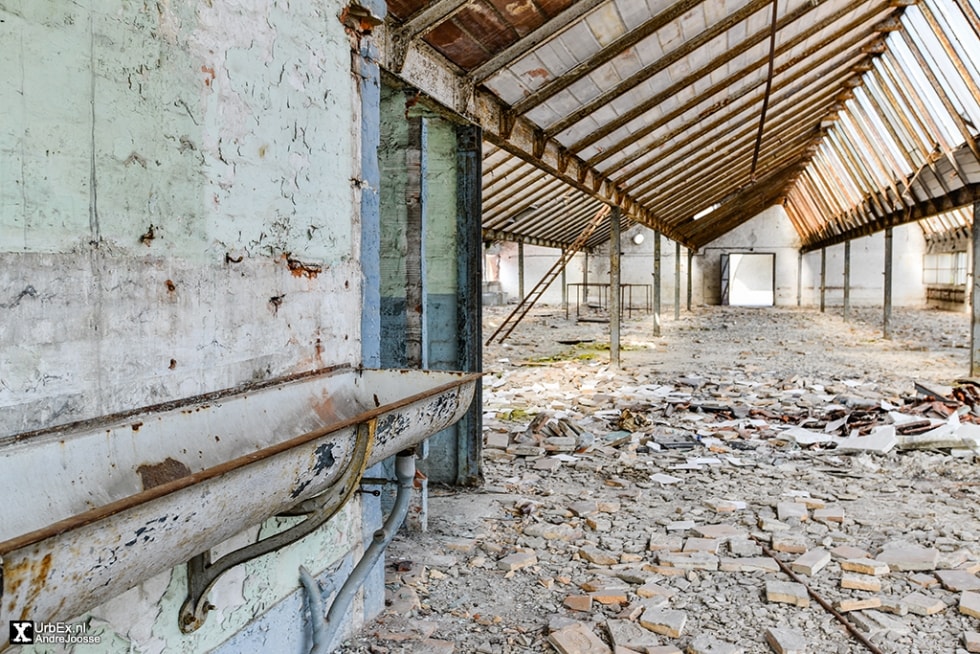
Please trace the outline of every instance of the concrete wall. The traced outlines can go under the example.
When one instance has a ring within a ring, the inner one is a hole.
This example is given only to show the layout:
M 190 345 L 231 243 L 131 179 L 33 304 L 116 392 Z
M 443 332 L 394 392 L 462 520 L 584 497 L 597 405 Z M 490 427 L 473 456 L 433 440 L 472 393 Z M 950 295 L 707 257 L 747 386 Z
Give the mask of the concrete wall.
M 721 255 L 725 253 L 751 252 L 775 254 L 775 305 L 796 307 L 799 294 L 804 306 L 819 306 L 820 274 L 820 251 L 804 255 L 801 268 L 799 258 L 800 239 L 781 206 L 774 206 L 698 251 L 692 259 L 692 305 L 716 305 L 721 303 Z M 926 306 L 925 288 L 922 282 L 922 258 L 925 251 L 925 240 L 918 224 L 898 226 L 893 231 L 893 305 L 898 306 Z M 881 305 L 883 296 L 884 234 L 880 233 L 851 242 L 851 306 Z M 641 225 L 622 232 L 622 283 L 653 284 L 654 232 Z M 843 244 L 827 249 L 826 305 L 831 307 L 843 304 Z M 661 291 L 663 312 L 673 307 L 675 283 L 675 243 L 661 236 Z M 557 250 L 525 246 L 526 292 L 558 257 Z M 501 267 L 501 278 L 508 296 L 517 297 L 517 244 L 504 245 Z M 589 281 L 599 283 L 608 283 L 609 257 L 607 246 L 598 248 L 589 258 Z M 687 249 L 681 247 L 680 304 L 686 307 L 687 287 Z M 569 271 L 568 282 L 581 282 L 583 256 L 579 255 L 573 264 L 579 267 Z M 560 285 L 556 282 L 543 299 L 556 305 L 561 302 Z M 640 304 L 638 287 L 634 292 L 634 307 Z M 644 237 L 639 245 L 632 240 L 637 233 Z M 798 287 L 802 269 L 802 288 Z M 574 307 L 574 293 L 569 299 Z
M 926 305 L 926 290 L 923 280 L 922 272 L 925 241 L 921 228 L 915 223 L 893 228 L 893 273 L 892 294 L 894 306 L 922 307 Z M 884 232 L 851 241 L 850 265 L 851 269 L 850 301 L 853 306 L 879 306 L 883 303 L 884 281 Z M 843 306 L 844 256 L 844 245 L 840 244 L 826 249 L 826 279 L 825 302 L 828 307 Z M 820 250 L 804 255 L 803 278 L 803 305 L 819 306 L 821 258 Z
M 775 302 L 777 306 L 795 306 L 800 293 L 802 306 L 819 306 L 821 256 L 818 250 L 804 255 L 801 268 L 799 258 L 800 239 L 781 206 L 771 207 L 726 235 L 707 245 L 696 258 L 705 304 L 718 304 L 720 300 L 720 255 L 725 252 L 770 252 L 776 254 L 776 293 Z M 916 223 L 895 228 L 893 232 L 894 259 L 893 264 L 893 305 L 898 306 L 925 306 L 925 289 L 922 283 L 922 256 L 925 244 L 921 229 Z M 880 306 L 883 299 L 884 234 L 880 233 L 852 241 L 850 299 L 852 306 Z M 828 307 L 843 305 L 843 278 L 844 244 L 827 248 L 827 273 L 825 302 Z M 797 285 L 802 270 L 802 286 Z
M 527 295 L 560 258 L 560 250 L 530 245 L 524 245 L 524 290 Z M 520 299 L 519 290 L 520 286 L 519 269 L 519 249 L 516 243 L 508 242 L 501 244 L 500 255 L 500 281 L 508 302 L 515 303 Z M 560 306 L 563 300 L 560 275 L 546 290 L 537 304 L 541 305 Z M 582 283 L 582 270 L 586 255 L 578 253 L 566 267 L 566 283 Z M 574 291 L 569 300 L 574 303 Z
M 5 111 L 0 137 L 0 436 L 60 424 L 333 364 L 360 362 L 361 283 L 359 206 L 360 119 L 377 122 L 377 110 L 363 109 L 351 70 L 351 42 L 339 19 L 344 1 L 217 3 L 182 0 L 150 4 L 47 0 L 1 0 L 0 5 L 0 97 Z M 318 575 L 337 563 L 346 567 L 380 517 L 374 506 L 363 520 L 359 498 L 331 525 L 283 551 L 234 569 L 210 594 L 217 608 L 200 631 L 185 637 L 176 627 L 185 581 L 183 567 L 149 581 L 81 618 L 105 637 L 101 652 L 203 651 L 224 646 L 229 651 L 303 651 L 309 646 L 296 568 L 302 562 Z M 239 545 L 278 527 L 271 522 L 234 539 Z

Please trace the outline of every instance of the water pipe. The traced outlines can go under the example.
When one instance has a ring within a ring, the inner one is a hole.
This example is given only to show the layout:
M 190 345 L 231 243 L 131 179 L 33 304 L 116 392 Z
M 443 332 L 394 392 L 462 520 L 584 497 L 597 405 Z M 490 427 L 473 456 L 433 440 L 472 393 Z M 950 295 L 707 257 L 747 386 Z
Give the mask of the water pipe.
M 353 598 L 406 518 L 414 486 L 415 470 L 415 457 L 413 449 L 398 453 L 396 459 L 395 470 L 398 485 L 394 507 L 381 528 L 375 532 L 371 543 L 334 599 L 329 610 L 324 617 L 319 585 L 305 567 L 300 567 L 300 580 L 308 596 L 312 619 L 312 646 L 310 654 L 329 654 L 331 645 L 338 632 L 343 618 Z

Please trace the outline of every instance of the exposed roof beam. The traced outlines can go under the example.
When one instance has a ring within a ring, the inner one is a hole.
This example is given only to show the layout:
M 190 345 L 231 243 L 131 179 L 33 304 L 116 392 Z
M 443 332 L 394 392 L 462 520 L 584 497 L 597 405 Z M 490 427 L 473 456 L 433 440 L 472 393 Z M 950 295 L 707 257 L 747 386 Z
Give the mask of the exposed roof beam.
M 516 61 L 545 41 L 549 40 L 565 28 L 582 18 L 607 0 L 580 0 L 567 9 L 541 25 L 525 36 L 493 56 L 488 60 L 468 72 L 466 80 L 470 84 L 479 84 L 492 76 L 501 69 Z
M 438 0 L 428 3 L 420 10 L 411 15 L 400 25 L 399 32 L 405 38 L 412 39 L 426 32 L 437 24 L 445 20 L 463 8 L 471 0 Z
M 522 114 L 572 85 L 577 81 L 618 56 L 644 39 L 654 34 L 692 8 L 702 4 L 703 0 L 681 0 L 655 16 L 635 29 L 630 30 L 592 56 L 559 76 L 544 84 L 538 89 L 514 104 L 512 108 L 515 113 Z M 768 0 L 753 0 L 753 2 L 765 4 Z
M 697 154 L 692 149 L 702 148 L 702 154 L 697 156 L 697 164 L 686 164 L 685 175 L 695 175 L 701 167 L 708 165 L 720 157 L 725 157 L 742 142 L 753 134 L 755 125 L 747 125 L 733 134 L 728 134 L 724 145 L 715 144 L 715 149 L 708 151 L 704 144 L 696 143 L 695 140 L 711 136 L 703 134 L 695 134 L 693 138 L 685 138 L 658 154 L 658 167 L 648 169 L 643 176 L 632 178 L 618 178 L 617 182 L 634 193 L 641 197 L 652 187 L 656 186 L 668 173 L 676 172 L 678 166 L 684 166 L 687 159 Z M 825 111 L 827 102 L 831 101 L 837 90 L 831 89 L 816 93 L 801 104 L 789 107 L 784 103 L 774 104 L 780 111 L 773 116 L 773 123 L 780 129 L 787 124 L 809 130 L 815 128 L 815 119 Z M 793 114 L 783 119 L 783 111 L 793 110 Z
M 482 229 L 482 237 L 484 241 L 492 241 L 496 240 L 514 242 L 523 242 L 530 245 L 555 248 L 560 249 L 569 245 L 572 241 L 566 242 L 558 241 L 527 236 L 502 230 Z
M 609 90 L 604 92 L 564 118 L 546 128 L 546 132 L 550 137 L 559 134 L 592 113 L 686 57 L 715 38 L 725 33 L 733 27 L 771 4 L 770 0 L 754 0 L 749 4 L 710 27 L 665 55 L 652 64 L 625 79 Z M 780 20 L 778 30 L 784 27 L 811 10 L 813 5 L 808 2 Z M 771 30 L 767 29 L 749 38 L 762 40 L 768 37 Z M 721 57 L 727 60 L 732 57 L 727 53 Z
M 481 126 L 485 140 L 521 159 L 556 176 L 569 185 L 601 201 L 621 208 L 632 220 L 661 231 L 669 238 L 676 240 L 672 228 L 661 221 L 648 209 L 639 204 L 630 193 L 618 188 L 610 179 L 578 157 L 570 153 L 554 139 L 547 139 L 541 129 L 522 116 L 514 116 L 502 101 L 488 91 L 470 88 L 460 83 L 455 69 L 429 48 L 421 46 L 413 49 L 401 71 L 387 80 L 394 85 L 409 85 L 422 95 Z M 385 71 L 391 71 L 389 39 L 378 38 L 379 44 L 382 48 L 380 60 Z
M 830 70 L 834 70 L 857 57 L 866 56 L 864 52 L 850 52 L 869 38 L 865 35 L 848 38 L 855 25 L 850 24 L 832 34 L 833 42 L 841 44 L 832 50 L 816 57 L 824 43 L 812 48 L 776 67 L 776 76 L 781 75 L 802 63 L 807 62 L 786 79 L 780 81 L 780 86 L 785 89 L 776 99 L 789 95 L 795 90 L 791 86 L 810 73 L 815 73 L 813 77 L 821 78 Z M 646 137 L 707 99 L 727 89 L 751 71 L 741 68 L 738 73 L 724 79 L 708 88 L 703 95 L 693 99 L 628 137 L 630 141 Z M 723 102 L 718 102 L 697 114 L 692 122 L 701 123 L 763 85 L 761 81 L 727 96 Z M 616 163 L 618 167 L 627 166 L 644 157 L 650 148 L 657 148 L 690 128 L 690 121 L 677 126 L 668 133 L 660 136 L 649 145 Z M 613 156 L 625 146 L 624 141 L 620 141 L 589 160 L 589 164 L 596 165 Z M 761 91 L 745 103 L 751 105 L 762 100 Z M 727 117 L 723 116 L 710 123 L 712 129 L 725 122 Z M 672 95 L 684 87 L 671 86 Z M 826 70 L 821 67 L 829 62 L 833 62 Z M 755 67 L 763 65 L 764 60 L 760 59 Z M 846 55 L 841 62 L 835 60 L 842 55 Z M 576 143 L 572 148 L 577 151 L 580 144 Z
M 972 205 L 980 200 L 980 185 L 975 184 L 960 188 L 948 195 L 938 198 L 930 198 L 916 203 L 905 209 L 899 210 L 854 229 L 836 233 L 821 233 L 803 243 L 802 251 L 807 252 L 841 243 L 856 238 L 867 236 L 891 227 L 913 222 L 958 208 Z
M 428 4 L 400 24 L 396 26 L 390 21 L 387 25 L 387 35 L 390 41 L 388 48 L 388 69 L 398 73 L 403 68 L 410 49 L 418 43 L 420 36 L 439 23 L 447 19 L 463 8 L 471 0 L 437 0 Z

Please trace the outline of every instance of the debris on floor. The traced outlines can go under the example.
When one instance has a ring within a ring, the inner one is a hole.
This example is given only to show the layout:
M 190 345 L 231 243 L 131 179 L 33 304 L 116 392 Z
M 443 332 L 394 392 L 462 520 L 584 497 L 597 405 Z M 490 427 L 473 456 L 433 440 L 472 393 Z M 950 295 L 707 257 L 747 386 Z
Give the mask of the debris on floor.
M 928 361 L 914 367 L 923 349 L 886 349 L 888 369 L 862 375 L 873 365 L 861 357 L 869 334 L 856 327 L 833 341 L 832 362 L 813 356 L 806 370 L 794 349 L 826 337 L 800 312 L 731 312 L 724 313 L 726 348 L 712 365 L 691 366 L 691 357 L 665 364 L 654 344 L 617 370 L 601 360 L 573 358 L 535 367 L 502 364 L 487 377 L 484 390 L 485 484 L 481 489 L 433 489 L 429 533 L 398 536 L 388 555 L 389 607 L 369 631 L 348 642 L 341 652 L 616 653 L 815 652 L 837 654 L 867 651 L 848 627 L 882 652 L 934 654 L 980 650 L 980 511 L 976 456 L 980 443 L 980 388 L 972 381 L 942 384 L 963 371 L 957 359 L 940 372 Z M 750 340 L 766 358 L 741 361 L 738 355 Z M 702 332 L 672 333 L 687 348 Z

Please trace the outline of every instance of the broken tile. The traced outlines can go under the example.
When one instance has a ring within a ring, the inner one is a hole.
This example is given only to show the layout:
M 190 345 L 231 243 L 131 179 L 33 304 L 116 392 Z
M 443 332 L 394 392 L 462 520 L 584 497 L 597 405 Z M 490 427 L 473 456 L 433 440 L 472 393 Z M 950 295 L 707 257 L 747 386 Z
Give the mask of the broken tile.
M 875 557 L 878 561 L 886 563 L 893 569 L 901 571 L 926 571 L 935 570 L 939 555 L 938 549 L 914 546 L 905 546 L 884 550 Z
M 795 630 L 784 628 L 769 628 L 766 633 L 766 641 L 776 654 L 805 654 L 807 646 L 807 641 L 803 634 Z
M 716 554 L 721 543 L 719 540 L 708 538 L 700 538 L 690 537 L 686 539 L 682 552 L 706 552 Z
M 738 646 L 717 639 L 707 634 L 701 634 L 692 640 L 687 649 L 688 654 L 744 654 L 744 649 Z
M 802 521 L 808 520 L 809 514 L 806 506 L 797 502 L 779 502 L 776 508 L 778 519 L 781 521 L 786 521 L 792 519 L 796 519 Z
M 980 590 L 980 578 L 973 574 L 964 570 L 938 570 L 935 573 L 943 587 L 953 592 L 970 591 Z
M 586 560 L 597 565 L 610 566 L 619 562 L 618 558 L 611 554 L 593 546 L 586 546 L 579 549 L 579 555 Z
M 974 632 L 964 632 L 963 637 L 963 642 L 964 646 L 968 652 L 975 653 L 980 652 L 980 633 Z
M 845 571 L 857 572 L 862 574 L 879 576 L 888 574 L 890 571 L 890 567 L 888 563 L 882 561 L 871 559 L 848 559 L 840 562 L 841 569 Z
M 538 560 L 534 552 L 516 552 L 505 557 L 497 562 L 498 568 L 507 571 L 514 571 L 538 564 Z
M 645 611 L 639 620 L 641 626 L 653 632 L 673 638 L 678 638 L 683 631 L 687 618 L 686 613 L 682 611 L 657 608 L 650 608 Z
M 909 581 L 925 588 L 931 587 L 939 583 L 938 579 L 933 574 L 916 573 L 909 576 Z
M 882 585 L 880 577 L 866 574 L 843 572 L 841 579 L 841 588 L 877 592 L 881 591 Z
M 606 627 L 613 647 L 624 647 L 640 652 L 645 652 L 650 647 L 656 647 L 660 645 L 660 640 L 649 631 L 628 620 L 616 619 L 606 620 Z
M 574 611 L 585 612 L 591 611 L 592 607 L 592 597 L 589 595 L 568 595 L 563 601 L 564 606 Z
M 886 454 L 898 445 L 894 424 L 875 428 L 870 434 L 863 436 L 851 436 L 837 441 L 837 452 L 868 452 L 880 454 Z
M 726 500 L 722 499 L 712 498 L 705 501 L 704 505 L 718 513 L 730 513 L 747 509 L 747 503 L 743 501 Z
M 727 524 L 717 524 L 715 525 L 705 525 L 697 526 L 692 529 L 693 533 L 700 537 L 710 539 L 715 539 L 722 542 L 726 542 L 735 539 L 746 539 L 749 533 L 743 529 Z
M 945 610 L 946 604 L 940 599 L 934 597 L 930 597 L 918 592 L 914 592 L 902 598 L 902 602 L 908 606 L 908 611 L 914 614 L 926 616 L 935 614 Z
M 742 557 L 738 558 L 721 558 L 719 565 L 720 571 L 735 572 L 759 572 L 776 573 L 780 572 L 780 568 L 777 562 L 773 559 L 769 557 Z
M 881 600 L 878 596 L 871 598 L 848 598 L 842 599 L 836 603 L 835 608 L 842 613 L 881 607 Z
M 848 615 L 848 620 L 855 624 L 859 629 L 867 634 L 872 638 L 876 638 L 880 635 L 906 635 L 911 633 L 911 629 L 907 623 L 893 618 L 877 610 L 855 611 Z
M 641 586 L 636 589 L 636 594 L 643 598 L 650 598 L 658 596 L 662 596 L 668 598 L 675 596 L 678 592 L 674 589 L 670 588 L 661 585 L 652 580 L 649 580 Z
M 576 623 L 570 626 L 554 631 L 548 637 L 548 641 L 561 654 L 612 654 L 612 650 L 587 627 L 581 623 Z
M 813 515 L 813 519 L 818 522 L 839 524 L 844 522 L 844 508 L 839 506 L 831 506 L 814 510 Z
M 980 618 L 980 593 L 966 591 L 961 594 L 959 604 L 959 612 L 966 615 L 977 618 Z
M 772 581 L 766 581 L 766 597 L 769 602 L 792 604 L 804 608 L 809 607 L 809 594 L 805 587 L 801 584 L 794 582 Z
M 863 549 L 847 545 L 843 545 L 832 548 L 830 551 L 834 559 L 872 559 L 870 553 Z
M 717 570 L 719 565 L 719 558 L 713 554 L 695 551 L 678 553 L 674 552 L 662 552 L 658 554 L 658 562 L 663 566 L 672 567 L 684 570 Z
M 813 576 L 830 563 L 831 559 L 830 553 L 822 548 L 816 548 L 805 553 L 790 564 L 791 569 L 795 572 L 809 576 Z
M 808 543 L 804 536 L 794 533 L 786 533 L 784 534 L 774 534 L 770 546 L 772 550 L 780 552 L 799 554 L 805 553 L 808 549 Z

